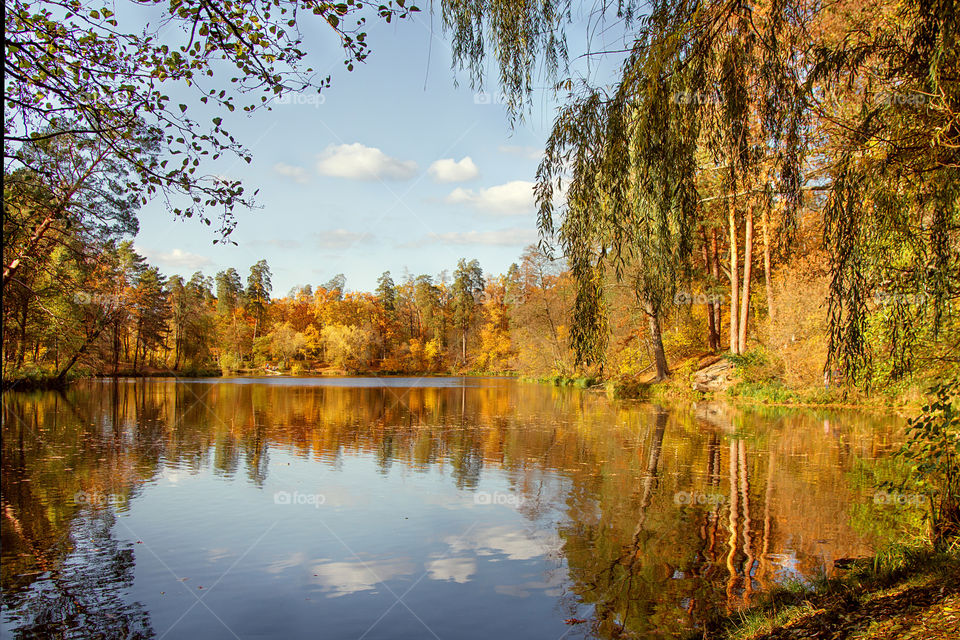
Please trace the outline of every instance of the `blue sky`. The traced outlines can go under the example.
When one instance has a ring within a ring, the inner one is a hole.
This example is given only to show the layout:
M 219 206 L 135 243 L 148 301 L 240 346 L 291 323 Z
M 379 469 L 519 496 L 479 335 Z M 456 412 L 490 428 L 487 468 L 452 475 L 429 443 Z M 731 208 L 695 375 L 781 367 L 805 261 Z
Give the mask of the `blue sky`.
M 372 290 L 380 273 L 388 269 L 398 281 L 406 268 L 413 274 L 452 271 L 459 257 L 477 258 L 486 273 L 502 273 L 537 236 L 531 185 L 556 107 L 548 91 L 538 91 L 531 112 L 511 129 L 504 106 L 497 103 L 495 83 L 488 83 L 486 95 L 472 90 L 466 75 L 453 75 L 448 41 L 440 31 L 437 17 L 431 37 L 430 15 L 426 12 L 390 25 L 368 23 L 372 55 L 352 72 L 345 71 L 340 52 L 322 25 L 305 31 L 312 67 L 332 74 L 332 86 L 320 95 L 293 95 L 287 102 L 253 114 L 223 114 L 225 126 L 254 153 L 251 165 L 234 159 L 206 170 L 243 180 L 248 192 L 258 188 L 258 210 L 237 210 L 238 225 L 232 237 L 238 245 L 213 245 L 213 231 L 193 220 L 174 220 L 158 200 L 142 208 L 135 246 L 167 275 L 178 273 L 187 277 L 199 269 L 209 276 L 232 265 L 245 278 L 251 264 L 264 257 L 272 269 L 275 296 L 284 295 L 295 285 L 318 285 L 343 272 L 350 290 Z M 571 45 L 572 58 L 584 50 Z

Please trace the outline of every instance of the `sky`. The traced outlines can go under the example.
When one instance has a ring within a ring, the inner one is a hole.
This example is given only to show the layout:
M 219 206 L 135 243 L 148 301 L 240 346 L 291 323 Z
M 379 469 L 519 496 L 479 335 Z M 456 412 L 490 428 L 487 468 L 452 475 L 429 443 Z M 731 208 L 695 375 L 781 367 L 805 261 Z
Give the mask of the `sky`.
M 483 93 L 471 88 L 467 74 L 452 72 L 449 40 L 441 33 L 439 19 L 425 12 L 389 25 L 369 19 L 367 32 L 372 54 L 352 72 L 345 71 L 342 53 L 322 24 L 304 30 L 310 65 L 332 75 L 332 86 L 319 94 L 300 94 L 253 114 L 223 114 L 224 124 L 254 155 L 249 165 L 238 158 L 200 169 L 242 180 L 248 193 L 258 188 L 257 209 L 237 209 L 233 244 L 214 244 L 215 231 L 195 220 L 176 220 L 157 199 L 142 208 L 135 247 L 165 274 L 189 276 L 199 270 L 210 276 L 231 266 L 245 279 L 253 263 L 266 258 L 272 273 L 274 296 L 286 295 L 294 286 L 321 284 L 343 272 L 348 290 L 372 291 L 381 272 L 389 270 L 397 281 L 409 274 L 452 272 L 459 258 L 477 258 L 486 274 L 503 273 L 538 236 L 532 190 L 535 173 L 557 106 L 550 91 L 538 90 L 524 120 L 511 127 L 505 107 L 498 102 L 495 82 L 488 82 Z M 574 74 L 598 76 L 609 72 L 612 62 L 575 60 L 586 47 L 570 45 Z M 496 69 L 488 64 L 488 79 L 496 78 Z M 594 39 L 592 49 L 609 45 Z

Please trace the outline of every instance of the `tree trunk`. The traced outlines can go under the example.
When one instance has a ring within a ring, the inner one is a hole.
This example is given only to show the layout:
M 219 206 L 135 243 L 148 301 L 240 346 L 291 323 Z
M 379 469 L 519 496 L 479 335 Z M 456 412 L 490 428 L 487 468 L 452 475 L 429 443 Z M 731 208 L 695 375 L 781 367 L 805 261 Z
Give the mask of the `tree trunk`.
M 18 369 L 22 367 L 24 362 L 26 345 L 26 327 L 28 315 L 28 298 L 24 295 L 20 318 L 20 334 L 16 360 L 16 366 Z
M 105 321 L 95 330 L 93 334 L 89 336 L 85 342 L 66 364 L 62 370 L 57 374 L 56 379 L 62 382 L 69 371 L 86 351 L 89 347 L 99 336 L 109 323 Z
M 113 369 L 113 375 L 117 377 L 119 369 L 120 347 L 120 322 L 118 320 L 113 323 L 113 341 L 112 339 L 114 356 Z
M 183 330 L 182 325 L 182 321 L 178 320 L 175 333 L 174 343 L 175 356 L 174 369 L 175 371 L 179 370 L 181 355 L 182 336 Z
M 747 334 L 749 318 L 751 277 L 752 271 L 753 237 L 754 233 L 753 218 L 753 209 L 751 205 L 746 210 L 746 216 L 743 279 L 743 290 L 741 298 L 741 304 L 739 324 L 739 332 L 738 353 L 744 353 L 746 349 Z
M 740 353 L 739 346 L 738 313 L 739 301 L 739 261 L 737 241 L 737 230 L 735 212 L 735 207 L 730 204 L 728 218 L 730 242 L 730 297 L 730 351 L 735 354 Z
M 764 275 L 767 303 L 768 316 L 771 322 L 775 319 L 775 315 L 773 301 L 773 294 L 771 276 L 770 245 L 768 211 L 765 205 L 762 210 L 761 225 L 762 223 Z
M 137 324 L 137 328 L 136 339 L 134 348 L 133 367 L 132 365 L 134 375 L 137 373 L 138 359 L 140 349 L 141 333 L 142 319 L 140 319 Z
M 27 243 L 26 247 L 20 251 L 17 257 L 4 267 L 2 278 L 2 286 L 5 290 L 9 281 L 18 270 L 22 264 L 22 260 L 25 256 L 30 255 L 34 252 L 45 234 L 47 232 L 55 218 L 55 214 L 51 213 L 35 228 L 32 237 Z
M 663 345 L 659 316 L 650 300 L 644 300 L 644 310 L 648 317 L 650 340 L 651 345 L 653 349 L 656 372 L 657 381 L 666 379 L 670 373 Z
M 708 301 L 706 310 L 708 322 L 708 343 L 711 351 L 717 350 L 719 346 L 717 342 L 717 334 L 718 330 L 715 324 L 715 319 L 713 311 L 713 305 L 708 296 Z M 706 232 L 704 230 L 702 234 L 703 242 L 703 256 L 705 263 L 705 270 L 709 273 L 711 269 L 710 253 L 708 248 Z
M 720 257 L 718 243 L 718 237 L 717 228 L 712 229 L 711 250 L 711 273 L 716 284 L 719 286 L 721 274 L 720 263 Z M 715 339 L 716 347 L 719 351 L 721 345 L 722 317 L 722 305 L 719 299 L 715 299 L 712 304 L 712 309 L 716 331 Z

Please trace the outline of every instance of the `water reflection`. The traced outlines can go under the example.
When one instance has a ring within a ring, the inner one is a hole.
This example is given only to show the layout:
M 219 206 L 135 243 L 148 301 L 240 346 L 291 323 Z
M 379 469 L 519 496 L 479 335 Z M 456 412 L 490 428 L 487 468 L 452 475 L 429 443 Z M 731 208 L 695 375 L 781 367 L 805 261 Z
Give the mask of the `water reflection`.
M 647 637 L 676 634 L 717 610 L 734 610 L 774 583 L 805 577 L 839 557 L 866 554 L 875 541 L 850 526 L 850 510 L 867 498 L 849 479 L 856 460 L 887 456 L 899 434 L 899 423 L 854 413 L 733 409 L 714 405 L 666 408 L 609 401 L 600 395 L 497 379 L 402 380 L 337 383 L 320 386 L 283 380 L 178 382 L 166 380 L 91 382 L 63 393 L 3 394 L 2 590 L 3 630 L 18 637 L 90 635 L 104 637 L 198 636 L 314 636 L 320 618 L 331 637 L 489 637 L 494 634 L 539 637 Z M 563 620 L 571 618 L 588 620 L 570 628 Z

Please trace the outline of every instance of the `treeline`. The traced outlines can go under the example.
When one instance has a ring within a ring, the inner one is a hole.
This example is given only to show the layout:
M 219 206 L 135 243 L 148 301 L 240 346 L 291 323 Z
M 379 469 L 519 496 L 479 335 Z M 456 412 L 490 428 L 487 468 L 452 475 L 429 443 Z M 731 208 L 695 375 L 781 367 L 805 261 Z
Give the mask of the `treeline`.
M 242 272 L 233 267 L 212 275 L 166 276 L 135 251 L 132 241 L 102 230 L 99 235 L 55 223 L 35 253 L 22 263 L 3 290 L 3 379 L 61 379 L 75 375 L 211 374 L 216 372 L 301 373 L 317 372 L 372 373 L 510 372 L 538 376 L 569 376 L 600 373 L 608 377 L 655 375 L 659 356 L 677 373 L 686 374 L 698 355 L 725 351 L 736 304 L 729 297 L 730 272 L 722 267 L 721 256 L 729 250 L 720 234 L 704 234 L 688 270 L 675 283 L 674 298 L 661 306 L 654 324 L 639 287 L 640 269 L 607 270 L 601 284 L 608 319 L 601 368 L 578 365 L 570 342 L 578 288 L 565 259 L 553 257 L 530 245 L 504 275 L 485 274 L 476 260 L 461 260 L 450 273 L 395 276 L 385 271 L 372 292 L 350 291 L 342 274 L 322 284 L 296 287 L 284 296 L 274 296 L 271 270 L 263 259 Z M 828 320 L 825 313 L 830 284 L 828 261 L 819 244 L 821 222 L 810 214 L 795 232 L 793 252 L 757 250 L 762 276 L 750 281 L 745 333 L 750 340 L 739 360 L 752 365 L 752 376 L 796 388 L 822 384 L 828 352 Z M 948 321 L 939 335 L 919 324 L 913 337 L 920 345 L 917 370 L 938 371 L 948 365 L 956 326 Z M 890 295 L 869 299 L 877 324 L 903 304 L 923 304 Z M 6 216 L 4 233 L 13 238 L 31 217 Z M 899 380 L 892 358 L 882 370 L 885 382 Z
M 321 285 L 296 287 L 284 297 L 273 297 L 272 275 L 266 259 L 251 266 L 245 277 L 233 267 L 209 276 L 199 271 L 188 279 L 164 275 L 134 250 L 132 241 L 88 242 L 65 228 L 52 235 L 63 245 L 51 249 L 48 258 L 21 267 L 4 291 L 4 378 L 39 377 L 63 378 L 72 373 L 119 375 L 170 372 L 194 373 L 248 371 L 301 372 L 332 369 L 345 372 L 428 373 L 460 371 L 572 373 L 572 359 L 566 344 L 569 327 L 570 283 L 559 263 L 531 246 L 505 275 L 485 275 L 476 260 L 460 260 L 452 274 L 405 276 L 396 280 L 389 271 L 383 273 L 374 292 L 348 291 L 342 274 Z

